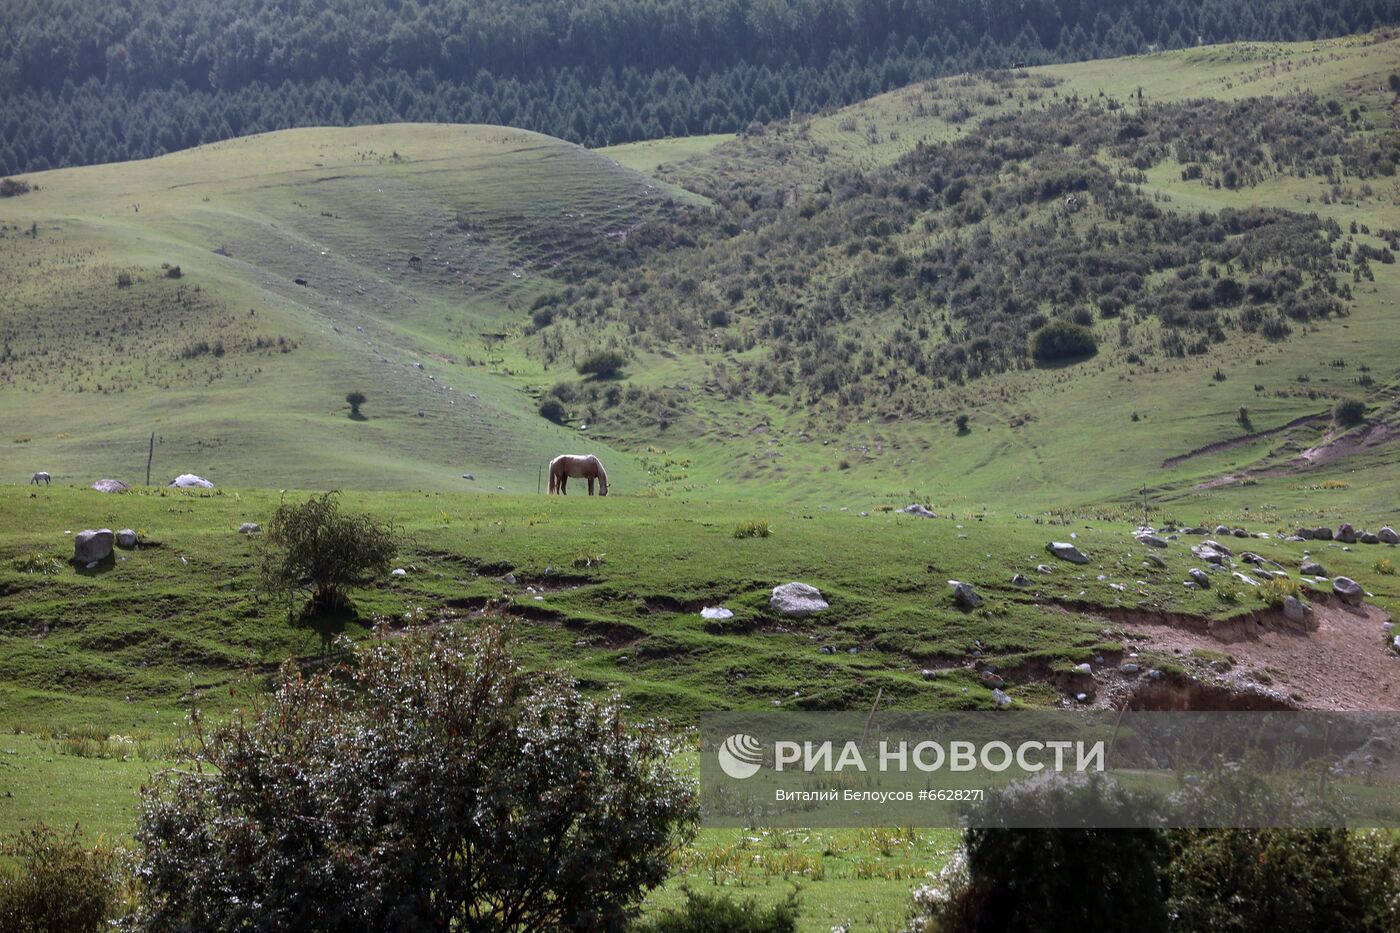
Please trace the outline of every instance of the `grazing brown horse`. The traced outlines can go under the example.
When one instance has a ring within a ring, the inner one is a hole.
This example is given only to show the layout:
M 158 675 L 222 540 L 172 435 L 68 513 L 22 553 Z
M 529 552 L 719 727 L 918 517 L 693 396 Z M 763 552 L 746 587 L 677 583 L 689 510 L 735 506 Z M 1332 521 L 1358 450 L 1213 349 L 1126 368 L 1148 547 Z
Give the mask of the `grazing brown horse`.
M 604 496 L 608 495 L 608 480 L 604 467 L 595 455 L 562 455 L 553 459 L 549 465 L 549 493 L 566 495 L 566 485 L 569 478 L 586 478 L 588 483 L 588 493 L 591 497 L 594 493 L 594 479 L 599 481 L 599 495 Z

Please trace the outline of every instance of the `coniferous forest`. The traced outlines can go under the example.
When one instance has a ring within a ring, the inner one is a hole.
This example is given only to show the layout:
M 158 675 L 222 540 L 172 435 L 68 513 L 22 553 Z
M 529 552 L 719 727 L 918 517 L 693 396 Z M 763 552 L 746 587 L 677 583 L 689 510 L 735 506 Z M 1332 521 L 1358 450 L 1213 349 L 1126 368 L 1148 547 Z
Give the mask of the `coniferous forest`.
M 1400 0 L 694 0 L 453 0 L 439 3 L 360 0 L 0 0 L 0 175 L 64 166 L 140 158 L 240 135 L 304 125 L 346 125 L 404 120 L 509 124 L 596 146 L 648 138 L 739 130 L 748 124 L 845 104 L 924 78 L 970 69 L 1086 59 L 1231 40 L 1294 40 L 1358 32 L 1400 21 Z

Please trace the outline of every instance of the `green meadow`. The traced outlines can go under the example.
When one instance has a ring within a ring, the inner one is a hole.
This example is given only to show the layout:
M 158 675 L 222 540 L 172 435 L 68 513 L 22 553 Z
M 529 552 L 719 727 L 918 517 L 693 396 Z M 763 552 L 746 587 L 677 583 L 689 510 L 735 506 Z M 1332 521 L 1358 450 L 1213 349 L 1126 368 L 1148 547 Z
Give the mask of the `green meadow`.
M 925 410 L 836 424 L 814 417 L 798 392 L 737 395 L 712 390 L 715 371 L 759 361 L 765 348 L 689 347 L 575 322 L 568 350 L 549 362 L 539 354 L 538 299 L 604 268 L 636 269 L 648 230 L 704 222 L 723 193 L 814 194 L 826 173 L 879 171 L 921 147 L 960 139 L 980 122 L 1076 95 L 1137 107 L 1208 97 L 1231 100 L 1308 91 L 1355 108 L 1362 133 L 1384 133 L 1398 114 L 1384 78 L 1400 68 L 1400 38 L 1390 32 L 1303 44 L 1251 43 L 1034 69 L 1010 90 L 981 75 L 945 79 L 738 135 L 657 140 L 596 151 L 504 127 L 409 124 L 272 132 L 136 162 L 35 173 L 32 191 L 0 202 L 0 833 L 41 820 L 129 840 L 139 786 L 175 754 L 193 705 L 224 716 L 270 685 L 284 660 L 313 671 L 353 641 L 443 625 L 504 625 L 528 666 L 563 669 L 589 692 L 621 695 L 635 718 L 663 717 L 684 733 L 703 710 L 824 710 L 997 708 L 982 670 L 997 672 L 1014 707 L 1106 706 L 1132 686 L 1115 672 L 1132 651 L 1175 686 L 1265 684 L 1297 706 L 1323 701 L 1284 670 L 1219 673 L 1232 648 L 1203 634 L 1211 627 L 1279 622 L 1262 589 L 1221 572 L 1208 590 L 1184 587 L 1200 538 L 1181 535 L 1158 550 L 1134 540 L 1138 524 L 1246 528 L 1254 537 L 1221 541 L 1281 564 L 1297 591 L 1334 606 L 1330 585 L 1298 573 L 1306 555 L 1363 584 L 1378 615 L 1400 608 L 1394 546 L 1286 541 L 1297 527 L 1400 525 L 1395 446 L 1400 267 L 1378 262 L 1354 282 L 1347 315 L 1308 323 L 1283 342 L 1237 332 L 1202 355 L 1136 359 L 1113 321 L 1095 320 L 1100 353 L 1072 366 L 1015 369 L 944 387 Z M 776 902 L 800 887 L 803 930 L 898 930 L 914 888 L 945 862 L 956 833 L 877 827 L 836 831 L 702 831 L 648 909 L 680 903 L 683 884 Z M 238 526 L 267 522 L 281 500 L 326 490 L 400 528 L 402 574 L 354 591 L 354 613 L 307 622 L 261 592 L 255 573 L 260 537 Z M 1166 211 L 1184 214 L 1263 204 L 1336 220 L 1350 246 L 1380 249 L 1400 220 L 1400 187 L 1391 176 L 1362 189 L 1320 177 L 1281 177 L 1235 192 L 1188 180 L 1169 159 L 1134 183 Z M 645 423 L 541 418 L 539 399 L 593 351 L 626 351 L 621 387 L 684 396 L 684 415 Z M 611 495 L 540 496 L 542 466 L 556 453 L 588 450 L 607 461 Z M 73 533 L 99 527 L 136 530 L 141 544 L 93 570 L 70 564 Z M 771 588 L 793 580 L 818 586 L 831 608 L 796 620 L 769 607 Z M 1155 648 L 1139 629 L 1168 622 L 1198 637 L 1197 649 Z M 1367 423 L 1341 427 L 1331 417 L 1338 397 L 1366 401 Z M 1047 542 L 1071 541 L 1090 558 L 1082 567 L 1049 556 Z M 215 490 L 178 490 L 162 485 L 186 471 L 210 477 Z M 972 583 L 982 605 L 957 606 L 952 581 Z M 87 488 L 107 476 L 135 487 L 115 496 Z M 1391 660 L 1379 625 L 1366 635 L 1380 661 Z M 1145 319 L 1133 339 L 1153 341 L 1158 323 Z M 356 418 L 344 397 L 355 390 L 368 397 Z M 733 610 L 723 622 L 701 618 L 707 605 Z M 912 227 L 899 242 L 933 244 Z M 900 512 L 917 501 L 937 517 Z M 24 485 L 42 469 L 54 484 Z

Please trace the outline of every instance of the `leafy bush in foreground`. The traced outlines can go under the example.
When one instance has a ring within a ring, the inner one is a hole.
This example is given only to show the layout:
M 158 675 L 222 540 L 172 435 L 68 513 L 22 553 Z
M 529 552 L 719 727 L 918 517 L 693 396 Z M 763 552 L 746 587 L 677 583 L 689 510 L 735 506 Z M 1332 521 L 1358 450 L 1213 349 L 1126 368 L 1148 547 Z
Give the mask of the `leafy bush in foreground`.
M 643 894 L 666 879 L 673 850 L 689 836 L 696 815 L 693 789 L 666 766 L 675 749 L 657 727 L 624 724 L 618 705 L 584 697 L 564 675 L 525 675 L 512 658 L 502 634 L 493 628 L 466 633 L 446 629 L 373 643 L 335 671 L 307 678 L 288 662 L 275 693 L 211 733 L 177 770 L 163 773 L 144 791 L 137 833 L 145 891 L 139 920 L 146 929 L 448 930 L 505 931 L 569 929 L 620 930 Z
M 103 839 L 90 849 L 82 841 L 77 827 L 65 835 L 41 823 L 4 840 L 0 852 L 7 860 L 0 863 L 0 929 L 14 933 L 86 932 L 103 926 L 121 909 L 130 878 L 126 854 Z
M 1336 403 L 1333 414 L 1334 420 L 1337 424 L 1346 427 L 1350 427 L 1360 424 L 1365 420 L 1366 412 L 1365 402 L 1359 399 L 1343 399 Z

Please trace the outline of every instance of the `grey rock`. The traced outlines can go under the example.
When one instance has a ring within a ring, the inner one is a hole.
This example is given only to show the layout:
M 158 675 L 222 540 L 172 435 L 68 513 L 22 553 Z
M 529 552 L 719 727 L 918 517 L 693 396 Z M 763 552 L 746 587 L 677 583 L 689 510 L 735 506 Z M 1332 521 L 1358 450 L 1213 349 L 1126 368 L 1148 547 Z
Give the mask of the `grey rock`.
M 1200 536 L 1204 536 L 1210 533 L 1208 529 L 1202 526 L 1196 526 L 1190 528 L 1184 529 L 1182 533 L 1187 535 Z
M 904 514 L 910 514 L 928 518 L 932 518 L 936 517 L 935 513 L 923 505 L 916 503 L 897 510 Z
M 937 671 L 932 669 L 922 669 L 920 673 L 924 680 L 934 680 L 937 676 Z
M 1327 527 L 1320 527 L 1313 529 L 1312 536 L 1314 540 L 1333 540 L 1333 532 L 1331 528 Z
M 1331 582 L 1335 593 L 1348 605 L 1357 606 L 1361 605 L 1364 599 L 1365 593 L 1363 589 L 1356 581 L 1344 576 L 1336 576 Z
M 116 546 L 125 549 L 132 549 L 137 545 L 138 539 L 137 533 L 130 528 L 121 530 L 116 533 L 115 540 Z
M 1145 562 L 1165 570 L 1168 566 L 1167 560 L 1159 555 L 1150 553 L 1145 556 Z
M 1382 543 L 1378 534 L 1370 532 L 1362 532 L 1359 537 L 1360 543 L 1371 545 Z
M 505 583 L 508 585 L 517 585 L 517 579 L 513 572 L 508 572 L 500 578 L 501 582 Z
M 215 488 L 215 484 L 204 478 L 194 474 L 181 474 L 173 480 L 167 485 L 172 487 L 181 488 Z
M 1221 524 L 1216 526 L 1214 533 L 1221 536 L 1227 536 L 1231 534 L 1231 529 L 1226 525 Z
M 1046 550 L 1055 557 L 1076 564 L 1083 565 L 1089 563 L 1089 559 L 1072 544 L 1065 542 L 1052 542 L 1047 544 Z
M 991 671 L 984 671 L 981 675 L 980 679 L 982 684 L 990 689 L 1001 689 L 1004 685 L 1004 679 L 998 675 Z
M 74 562 L 87 565 L 101 562 L 111 557 L 115 541 L 114 533 L 109 529 L 104 528 L 96 530 L 84 530 L 74 536 Z
M 965 608 L 975 608 L 981 605 L 982 600 L 970 584 L 954 580 L 947 581 L 952 589 L 953 597 L 956 603 Z
M 1339 525 L 1335 538 L 1337 541 L 1348 544 L 1352 543 L 1356 543 L 1358 536 L 1356 529 L 1349 523 L 1343 523 Z
M 255 534 L 260 532 L 261 528 L 258 523 L 250 522 L 243 522 L 238 529 L 238 533 L 243 534 Z
M 1188 571 L 1188 576 L 1202 589 L 1208 589 L 1210 585 L 1209 575 L 1200 568 L 1193 568 Z
M 1203 544 L 1204 547 L 1210 548 L 1226 556 L 1233 556 L 1233 552 L 1231 548 L 1213 539 L 1208 539 Z
M 1049 574 L 1053 572 L 1053 568 L 1045 564 L 1039 564 L 1036 568 L 1036 572 L 1043 574 Z
M 1119 666 L 1120 672 L 1126 675 L 1136 675 L 1140 670 L 1140 665 L 1132 662 L 1125 662 Z
M 1307 528 L 1298 528 L 1295 532 L 1294 536 L 1300 540 L 1312 540 L 1314 535 L 1313 529 Z
M 1296 597 L 1291 595 L 1284 598 L 1282 608 L 1285 618 L 1296 623 L 1305 624 L 1309 622 L 1314 614 L 1311 607 Z
M 1136 539 L 1139 543 L 1149 547 L 1158 548 L 1165 548 L 1169 545 L 1165 539 L 1155 534 L 1144 533 L 1136 535 Z
M 1030 580 L 1022 574 L 1015 574 L 1012 579 L 1012 585 L 1020 587 L 1028 587 L 1032 585 Z
M 109 493 L 123 493 L 128 491 L 132 488 L 127 484 L 121 481 L 113 479 L 100 479 L 92 484 L 91 488 L 100 492 Z
M 1304 560 L 1300 567 L 1300 572 L 1305 575 L 1320 577 L 1325 577 L 1329 576 L 1325 568 L 1314 560 L 1309 558 Z
M 1390 526 L 1383 526 L 1377 534 L 1381 542 L 1387 544 L 1400 544 L 1400 532 L 1398 532 Z
M 408 574 L 407 570 L 403 568 L 396 568 L 391 571 L 391 576 L 396 577 L 406 577 Z
M 828 609 L 829 605 L 817 588 L 805 583 L 791 582 L 772 589 L 769 606 L 781 613 L 792 616 L 803 616 Z
M 474 481 L 476 477 L 471 473 L 464 473 L 461 477 L 465 480 Z
M 1243 528 L 1235 528 L 1232 533 L 1235 538 L 1245 538 L 1250 537 L 1249 532 Z
M 733 612 L 725 607 L 708 607 L 702 607 L 700 614 L 702 618 L 709 620 L 725 620 L 733 617 Z
M 1223 565 L 1225 561 L 1225 555 L 1213 548 L 1205 546 L 1197 546 L 1192 548 L 1193 555 L 1206 562 L 1218 565 Z
M 1004 707 L 1009 706 L 1012 702 L 1011 698 L 1006 693 L 999 689 L 992 690 L 992 698 L 998 707 Z

